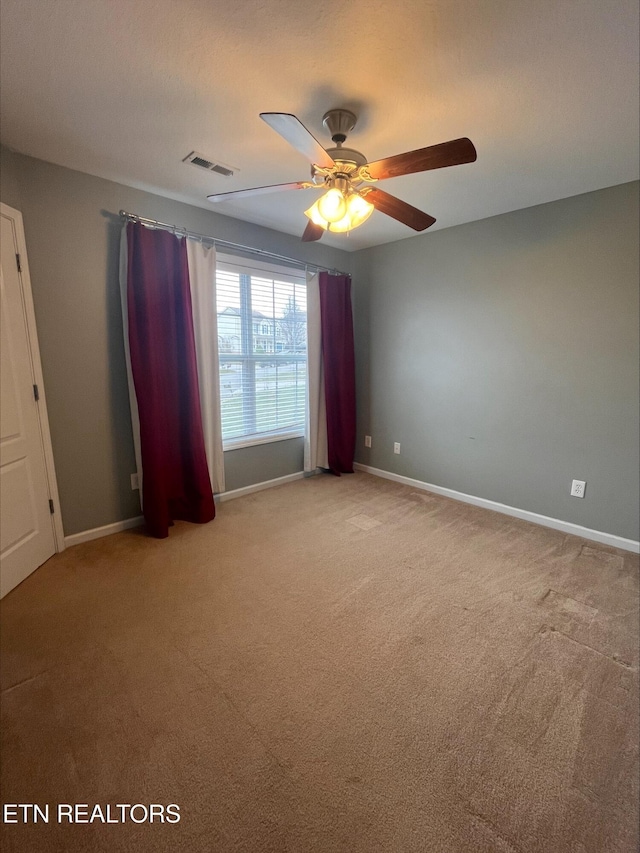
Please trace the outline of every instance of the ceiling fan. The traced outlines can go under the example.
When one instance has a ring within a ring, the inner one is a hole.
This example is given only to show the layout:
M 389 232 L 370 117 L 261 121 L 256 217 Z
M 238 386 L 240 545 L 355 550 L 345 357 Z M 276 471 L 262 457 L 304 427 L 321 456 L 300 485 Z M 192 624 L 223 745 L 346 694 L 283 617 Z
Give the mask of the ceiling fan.
M 347 232 L 362 224 L 376 209 L 417 231 L 423 231 L 435 222 L 434 218 L 372 184 L 384 179 L 476 161 L 476 150 L 469 138 L 460 138 L 371 162 L 359 151 L 343 146 L 349 132 L 355 127 L 357 119 L 354 113 L 345 109 L 331 109 L 323 116 L 323 124 L 329 132 L 335 146 L 325 150 L 294 114 L 269 112 L 259 114 L 265 122 L 311 162 L 311 180 L 265 186 L 210 195 L 207 200 L 215 202 L 292 189 L 319 189 L 327 191 L 304 214 L 310 219 L 301 239 L 306 242 L 319 240 L 325 231 L 336 232 Z

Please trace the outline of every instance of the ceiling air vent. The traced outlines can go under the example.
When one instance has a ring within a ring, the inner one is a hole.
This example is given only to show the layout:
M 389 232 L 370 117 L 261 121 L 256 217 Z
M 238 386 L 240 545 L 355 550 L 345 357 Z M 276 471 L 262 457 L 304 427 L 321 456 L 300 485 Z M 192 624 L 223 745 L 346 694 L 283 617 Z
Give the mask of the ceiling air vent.
M 188 156 L 184 158 L 183 162 L 186 162 L 207 170 L 221 175 L 225 177 L 232 177 L 238 169 L 219 162 L 212 161 L 206 158 L 197 152 L 193 151 Z

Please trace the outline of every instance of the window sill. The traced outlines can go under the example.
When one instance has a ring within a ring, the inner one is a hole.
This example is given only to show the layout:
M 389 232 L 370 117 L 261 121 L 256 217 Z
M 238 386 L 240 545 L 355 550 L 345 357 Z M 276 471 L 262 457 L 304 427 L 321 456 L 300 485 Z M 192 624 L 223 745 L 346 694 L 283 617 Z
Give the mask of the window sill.
M 248 436 L 230 440 L 223 442 L 223 452 L 254 446 L 264 444 L 294 439 L 295 438 L 304 438 L 304 431 L 300 430 L 278 433 L 272 433 L 259 436 Z

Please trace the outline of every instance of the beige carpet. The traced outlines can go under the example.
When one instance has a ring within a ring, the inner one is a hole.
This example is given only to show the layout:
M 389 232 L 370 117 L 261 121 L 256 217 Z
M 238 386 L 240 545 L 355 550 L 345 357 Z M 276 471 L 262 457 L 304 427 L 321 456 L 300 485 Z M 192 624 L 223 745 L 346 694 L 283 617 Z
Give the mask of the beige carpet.
M 3 851 L 110 851 L 353 853 L 459 853 L 633 853 L 638 844 L 638 557 L 360 473 L 340 478 L 321 476 L 224 503 L 215 522 L 203 527 L 180 523 L 160 542 L 133 530 L 72 548 L 51 560 L 2 601 L 2 802 L 50 804 L 50 823 L 4 825 Z M 55 810 L 58 804 L 178 804 L 180 823 L 58 824 Z

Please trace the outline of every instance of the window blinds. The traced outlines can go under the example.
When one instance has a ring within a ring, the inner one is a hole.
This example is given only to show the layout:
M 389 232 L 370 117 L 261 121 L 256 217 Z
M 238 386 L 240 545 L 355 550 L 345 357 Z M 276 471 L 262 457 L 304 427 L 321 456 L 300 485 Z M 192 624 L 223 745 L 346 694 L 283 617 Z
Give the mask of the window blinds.
M 223 439 L 225 447 L 240 446 L 304 433 L 306 407 L 307 379 L 306 285 L 304 274 L 295 270 L 284 271 L 270 265 L 237 259 L 217 263 L 216 285 L 220 383 Z

